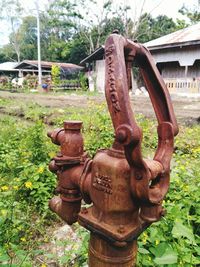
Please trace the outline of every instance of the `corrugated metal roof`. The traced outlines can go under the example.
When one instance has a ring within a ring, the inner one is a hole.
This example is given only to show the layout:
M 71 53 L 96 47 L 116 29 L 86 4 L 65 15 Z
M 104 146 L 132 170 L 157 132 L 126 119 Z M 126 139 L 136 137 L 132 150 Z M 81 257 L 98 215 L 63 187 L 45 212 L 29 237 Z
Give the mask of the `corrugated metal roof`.
M 64 69 L 68 69 L 71 68 L 76 69 L 80 69 L 84 68 L 75 64 L 69 63 L 52 62 L 45 61 L 41 61 L 41 64 L 42 68 L 51 68 L 53 64 L 54 65 L 55 65 L 59 66 Z M 17 69 L 21 67 L 21 66 L 25 64 L 35 66 L 37 67 L 38 65 L 38 61 L 36 60 L 25 60 L 21 62 L 14 67 Z
M 18 63 L 16 62 L 3 62 L 5 63 L 1 63 L 0 66 L 0 70 L 13 70 Z
M 177 46 L 183 43 L 190 43 L 193 41 L 200 41 L 200 23 L 198 23 L 196 24 L 183 29 L 177 31 L 172 33 L 158 38 L 150 41 L 144 44 L 147 48 L 156 47 L 167 45 L 173 45 L 171 46 L 177 45 Z
M 93 52 L 81 61 L 80 64 L 83 65 L 88 62 L 92 62 L 93 61 L 102 59 L 104 55 L 104 50 L 105 46 L 103 45 L 102 45 Z

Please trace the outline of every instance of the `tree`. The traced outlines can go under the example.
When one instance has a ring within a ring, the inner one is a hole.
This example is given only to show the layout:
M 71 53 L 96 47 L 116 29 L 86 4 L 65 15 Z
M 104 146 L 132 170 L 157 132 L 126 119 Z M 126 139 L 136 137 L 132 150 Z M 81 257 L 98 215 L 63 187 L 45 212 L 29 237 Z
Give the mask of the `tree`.
M 0 3 L 0 19 L 5 21 L 8 22 L 10 29 L 11 32 L 10 37 L 10 44 L 13 49 L 15 52 L 17 57 L 17 61 L 20 62 L 20 40 L 19 33 L 18 29 L 20 24 L 22 12 L 23 10 L 19 0 L 14 1 L 10 0 L 1 0 Z
M 51 73 L 53 85 L 56 86 L 58 86 L 60 82 L 60 77 L 61 71 L 60 66 L 54 65 L 52 65 Z
M 64 60 L 69 52 L 69 48 L 67 43 L 71 41 L 73 36 L 76 32 L 76 27 L 77 25 L 76 20 L 82 16 L 76 11 L 77 6 L 75 2 L 67 0 L 54 0 L 50 5 L 47 11 L 42 20 L 43 26 L 45 25 L 45 31 L 47 34 L 46 39 L 42 33 L 43 40 L 45 39 L 46 43 L 46 48 L 48 45 L 48 55 L 47 57 L 52 60 Z
M 2 63 L 6 61 L 7 59 L 5 53 L 4 54 L 2 47 L 0 50 L 0 63 Z
M 9 37 L 10 41 L 10 43 L 6 45 L 2 48 L 2 52 L 8 60 L 16 61 L 26 59 L 37 59 L 37 28 L 36 17 L 32 16 L 27 16 L 22 19 L 22 23 L 21 24 L 17 30 L 17 34 L 11 33 Z M 19 55 L 17 56 L 15 49 L 13 49 L 12 39 L 16 38 L 14 37 L 17 36 L 17 41 L 19 44 Z
M 20 38 L 21 50 L 21 55 L 22 59 L 36 59 L 37 57 L 37 24 L 36 17 L 32 16 L 27 16 L 22 19 L 22 23 L 19 28 L 18 30 Z
M 147 1 L 145 0 L 136 0 L 130 3 L 132 4 L 129 6 L 126 1 L 120 2 L 117 8 L 116 12 L 123 22 L 123 26 L 125 31 L 124 36 L 132 40 L 137 39 L 138 29 L 143 19 L 140 19 L 144 17 L 144 8 Z
M 105 26 L 108 21 L 109 17 L 113 16 L 112 15 L 112 6 L 113 4 L 111 0 L 104 1 L 104 0 L 100 3 L 98 1 L 92 0 L 80 0 L 79 5 L 81 9 L 82 10 L 86 10 L 85 14 L 82 15 L 82 19 L 80 19 L 78 27 L 79 29 L 79 34 L 82 38 L 87 40 L 88 45 L 88 53 L 91 53 L 101 45 L 101 39 L 104 34 L 104 32 Z
M 186 27 L 186 23 L 185 22 L 181 20 L 177 20 L 175 23 L 172 18 L 170 18 L 165 15 L 160 15 L 155 18 L 154 18 L 149 14 L 145 13 L 140 17 L 140 21 L 136 32 L 135 35 L 136 38 L 139 42 L 144 43 L 150 40 L 155 39 L 180 29 Z
M 152 20 L 152 24 L 151 27 L 152 27 L 151 36 L 152 39 L 157 38 L 164 35 L 168 34 L 174 31 L 176 31 L 176 24 L 173 20 L 173 19 L 168 17 L 165 15 L 160 15 L 156 17 L 156 18 Z
M 1 50 L 2 56 L 3 54 L 3 59 L 6 61 L 17 61 L 17 56 L 13 48 L 12 44 L 9 43 L 9 44 L 4 45 Z
M 66 55 L 66 61 L 69 62 L 76 64 L 79 64 L 81 60 L 87 56 L 87 50 L 88 44 L 86 40 L 87 39 L 82 38 L 78 35 L 77 35 L 73 37 L 73 39 L 69 42 L 68 43 L 68 55 Z
M 82 30 L 81 28 L 81 32 L 76 32 L 78 33 L 74 34 L 72 40 L 71 40 L 67 42 L 65 47 L 65 51 L 69 51 L 65 54 L 65 57 L 66 61 L 71 62 L 77 64 L 79 64 L 81 60 L 87 56 L 90 50 L 90 43 L 87 38 L 85 34 L 82 34 Z M 123 23 L 120 18 L 112 18 L 107 20 L 102 29 L 103 33 L 101 34 L 99 38 L 99 42 L 100 44 L 104 44 L 107 37 L 114 29 L 118 29 L 121 34 L 124 34 L 125 32 L 123 25 Z M 91 37 L 95 39 L 97 34 L 95 26 L 91 31 Z
M 130 39 L 136 39 L 142 43 L 169 33 L 178 29 L 185 27 L 186 23 L 182 20 L 174 21 L 166 16 L 159 16 L 155 19 L 149 14 L 143 13 L 146 0 L 140 1 L 140 5 L 136 13 L 136 6 L 135 11 L 128 5 L 124 2 L 117 5 L 114 0 L 105 0 L 101 1 L 93 0 L 55 0 L 50 2 L 49 6 L 44 12 L 40 12 L 41 57 L 46 60 L 53 61 L 58 61 L 78 63 L 85 57 L 96 49 L 102 44 L 104 44 L 107 37 L 114 29 L 118 29 L 121 34 Z M 2 52 L 8 60 L 37 59 L 37 30 L 36 18 L 32 15 L 21 18 L 22 11 L 19 0 L 14 1 L 10 0 L 0 0 L 0 8 L 2 4 L 0 12 L 0 19 L 6 20 L 10 22 L 11 32 L 9 39 L 10 43 L 2 48 Z
M 182 7 L 179 11 L 179 13 L 188 18 L 189 18 L 191 24 L 194 24 L 199 22 L 200 20 L 200 11 L 199 4 L 200 6 L 200 1 L 198 1 L 198 5 L 194 6 L 193 8 L 189 8 L 184 5 Z
M 146 13 L 139 18 L 139 23 L 137 29 L 135 33 L 135 37 L 139 42 L 143 43 L 152 39 L 152 28 L 151 28 L 153 23 L 153 19 L 151 15 Z
M 113 17 L 107 20 L 107 21 L 104 26 L 103 31 L 104 35 L 103 33 L 103 42 L 105 42 L 105 40 L 109 34 L 110 34 L 114 31 L 113 30 L 117 29 L 119 32 L 121 34 L 125 36 L 126 35 L 126 31 L 124 23 L 121 17 L 122 16 L 117 16 L 119 17 Z

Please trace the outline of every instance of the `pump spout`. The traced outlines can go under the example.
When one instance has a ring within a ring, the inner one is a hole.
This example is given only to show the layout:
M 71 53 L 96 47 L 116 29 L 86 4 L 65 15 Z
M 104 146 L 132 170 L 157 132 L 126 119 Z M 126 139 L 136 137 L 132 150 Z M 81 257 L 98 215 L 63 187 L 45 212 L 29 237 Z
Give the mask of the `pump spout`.
M 78 218 L 78 214 L 80 211 L 81 204 L 81 200 L 79 200 L 75 202 L 68 202 L 61 199 L 60 197 L 56 196 L 50 200 L 49 205 L 50 209 L 54 212 L 66 222 L 67 222 L 67 224 L 71 225 L 76 222 L 77 222 Z

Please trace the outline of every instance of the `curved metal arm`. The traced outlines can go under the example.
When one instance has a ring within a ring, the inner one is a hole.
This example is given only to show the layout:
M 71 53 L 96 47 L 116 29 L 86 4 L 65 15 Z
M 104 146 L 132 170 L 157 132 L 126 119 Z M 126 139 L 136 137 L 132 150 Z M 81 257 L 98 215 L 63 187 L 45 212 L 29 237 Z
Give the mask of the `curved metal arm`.
M 163 80 L 158 71 L 150 54 L 147 49 L 142 46 L 124 38 L 118 34 L 113 34 L 107 39 L 105 47 L 106 71 L 106 80 L 105 84 L 106 90 L 106 97 L 113 124 L 115 131 L 115 142 L 121 143 L 124 147 L 126 157 L 132 171 L 131 186 L 133 195 L 145 202 L 152 203 L 158 203 L 162 200 L 168 189 L 169 183 L 170 162 L 173 151 L 173 141 L 174 137 L 178 132 L 178 128 L 170 98 L 169 94 Z M 155 111 L 158 122 L 158 147 L 153 161 L 145 161 L 142 157 L 141 148 L 142 132 L 136 123 L 129 98 L 128 87 L 130 76 L 130 63 L 131 65 L 134 59 L 139 66 L 143 78 Z

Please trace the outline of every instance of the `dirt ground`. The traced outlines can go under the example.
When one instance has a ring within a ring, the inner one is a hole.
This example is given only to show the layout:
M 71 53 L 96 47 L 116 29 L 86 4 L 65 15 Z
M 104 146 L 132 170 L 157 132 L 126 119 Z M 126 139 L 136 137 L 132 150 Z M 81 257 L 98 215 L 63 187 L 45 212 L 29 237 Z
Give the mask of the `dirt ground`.
M 0 97 L 14 99 L 18 99 L 27 103 L 31 101 L 38 103 L 42 106 L 51 107 L 55 107 L 64 108 L 68 106 L 85 107 L 91 102 L 98 103 L 102 103 L 106 101 L 104 95 L 89 96 L 85 95 L 78 95 L 75 93 L 70 95 L 68 94 L 58 95 L 54 94 L 32 94 L 16 93 L 4 92 L 0 91 Z M 171 97 L 173 104 L 176 116 L 179 123 L 183 122 L 188 124 L 199 123 L 200 121 L 200 97 L 178 96 L 172 95 Z M 145 96 L 132 96 L 131 99 L 132 106 L 135 113 L 141 113 L 147 117 L 151 118 L 155 116 L 149 97 Z

